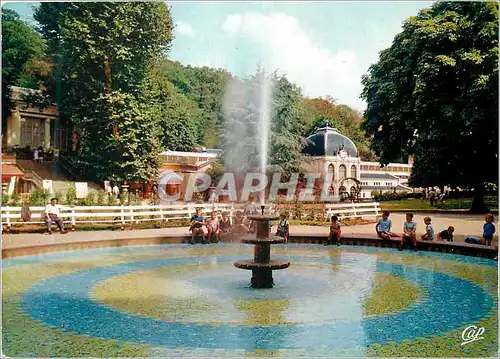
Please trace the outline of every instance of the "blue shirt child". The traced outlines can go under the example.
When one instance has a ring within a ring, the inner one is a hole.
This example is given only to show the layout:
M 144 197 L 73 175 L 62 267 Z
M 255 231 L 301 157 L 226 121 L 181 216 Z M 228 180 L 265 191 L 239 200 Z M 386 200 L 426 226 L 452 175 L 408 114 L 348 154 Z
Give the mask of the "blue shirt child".
M 486 237 L 493 237 L 494 234 L 496 230 L 494 224 L 491 222 L 487 222 L 489 223 L 485 223 L 483 227 L 483 236 Z
M 388 218 L 384 220 L 382 217 L 378 222 L 377 225 L 377 231 L 380 233 L 389 233 L 392 224 L 390 219 Z

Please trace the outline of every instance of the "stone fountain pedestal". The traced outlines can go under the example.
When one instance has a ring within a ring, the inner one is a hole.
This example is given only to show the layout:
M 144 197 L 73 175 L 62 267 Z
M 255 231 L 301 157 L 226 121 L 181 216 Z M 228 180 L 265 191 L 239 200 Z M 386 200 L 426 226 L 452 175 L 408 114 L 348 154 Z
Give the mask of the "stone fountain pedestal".
M 234 266 L 241 269 L 252 270 L 251 287 L 256 288 L 272 288 L 274 284 L 272 273 L 273 270 L 279 270 L 289 268 L 290 261 L 280 260 L 271 260 L 270 255 L 270 248 L 271 244 L 284 243 L 285 239 L 279 236 L 270 236 L 269 220 L 277 220 L 280 216 L 270 215 L 257 215 L 247 217 L 250 219 L 257 222 L 257 233 L 256 237 L 252 235 L 246 236 L 241 239 L 243 243 L 255 244 L 254 256 L 253 260 L 238 261 L 234 262 Z

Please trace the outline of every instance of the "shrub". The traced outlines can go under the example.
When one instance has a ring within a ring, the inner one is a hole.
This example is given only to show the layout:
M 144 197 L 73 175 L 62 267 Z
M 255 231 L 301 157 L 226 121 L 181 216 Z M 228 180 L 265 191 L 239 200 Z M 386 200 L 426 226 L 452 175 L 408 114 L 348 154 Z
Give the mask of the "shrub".
M 83 199 L 83 205 L 88 206 L 96 205 L 94 204 L 98 201 L 96 201 L 96 195 L 95 191 L 89 191 L 85 199 Z
M 76 189 L 73 187 L 75 186 L 70 186 L 67 191 L 66 194 L 66 204 L 68 205 L 72 205 L 75 203 L 76 199 Z
M 375 201 L 390 201 L 407 199 L 414 198 L 418 199 L 423 197 L 423 194 L 419 192 L 392 192 L 387 192 L 383 193 L 380 191 L 372 191 L 372 196 L 374 197 Z
M 2 206 L 4 206 L 8 205 L 9 201 L 10 201 L 10 197 L 6 194 L 3 194 L 2 197 Z
M 98 206 L 103 206 L 105 201 L 106 193 L 103 191 L 99 191 L 97 192 L 96 201 Z
M 303 211 L 303 204 L 300 202 L 295 202 L 292 209 L 292 218 L 295 219 L 302 219 Z
M 13 206 L 16 206 L 22 204 L 21 202 L 21 198 L 20 198 L 19 194 L 15 193 L 13 193 L 12 198 L 11 196 L 10 200 Z
M 35 189 L 30 196 L 29 205 L 34 206 L 43 206 L 47 204 L 51 197 L 49 192 L 43 189 Z

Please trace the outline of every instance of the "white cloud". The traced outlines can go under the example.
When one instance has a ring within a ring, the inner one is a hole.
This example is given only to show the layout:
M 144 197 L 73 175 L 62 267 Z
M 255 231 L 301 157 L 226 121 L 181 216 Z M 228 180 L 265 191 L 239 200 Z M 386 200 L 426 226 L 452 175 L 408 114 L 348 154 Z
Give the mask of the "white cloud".
M 196 37 L 195 36 L 195 32 L 193 28 L 189 23 L 182 21 L 177 21 L 176 24 L 175 28 L 175 32 L 180 35 L 186 36 L 192 38 Z
M 366 70 L 366 64 L 360 65 L 355 53 L 347 49 L 335 52 L 314 41 L 313 37 L 302 28 L 296 18 L 282 13 L 265 14 L 257 13 L 243 13 L 228 16 L 222 26 L 223 31 L 228 35 L 236 38 L 240 41 L 250 41 L 253 45 L 258 47 L 263 56 L 262 61 L 267 68 L 272 71 L 279 69 L 280 73 L 285 74 L 289 80 L 298 84 L 302 88 L 305 95 L 316 97 L 330 95 L 342 103 L 361 109 L 366 107 L 359 97 L 362 89 L 360 81 L 361 76 Z

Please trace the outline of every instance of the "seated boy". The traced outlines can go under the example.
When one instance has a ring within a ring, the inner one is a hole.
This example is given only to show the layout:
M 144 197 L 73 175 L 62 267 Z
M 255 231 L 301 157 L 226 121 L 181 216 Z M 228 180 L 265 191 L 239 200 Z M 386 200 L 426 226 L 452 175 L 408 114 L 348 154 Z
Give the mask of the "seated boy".
M 427 216 L 427 217 L 424 218 L 424 222 L 426 226 L 425 229 L 426 229 L 426 233 L 420 238 L 423 240 L 433 240 L 434 238 L 434 229 L 431 223 L 431 218 Z
M 377 222 L 376 227 L 377 236 L 382 239 L 387 240 L 391 238 L 392 237 L 396 237 L 397 235 L 391 232 L 390 233 L 391 226 L 392 224 L 390 218 L 389 220 L 390 212 L 386 210 L 387 211 L 383 211 L 382 218 Z
M 280 221 L 279 221 L 277 230 L 276 235 L 285 238 L 285 242 L 286 244 L 289 236 L 289 223 L 287 219 L 286 218 L 286 214 L 282 213 L 280 216 Z
M 209 219 L 206 222 L 208 235 L 207 233 L 207 241 L 208 243 L 212 242 L 212 238 L 214 235 L 215 239 L 215 243 L 219 242 L 220 240 L 220 231 L 219 222 L 216 216 L 216 212 L 212 212 Z
M 205 220 L 202 214 L 201 208 L 197 208 L 196 210 L 196 214 L 191 217 L 191 225 L 189 230 L 192 232 L 192 237 L 190 242 L 188 243 L 193 244 L 197 235 L 201 235 L 202 239 L 203 244 L 205 242 L 204 238 L 205 234 L 205 227 L 204 229 Z
M 231 229 L 231 223 L 229 218 L 227 212 L 223 212 L 222 214 L 222 218 L 219 224 L 219 227 L 222 233 L 228 233 Z
M 239 233 L 248 233 L 249 231 L 249 229 L 244 223 L 245 218 L 244 217 L 242 212 L 241 211 L 237 211 L 235 215 L 235 221 L 234 225 L 231 230 L 232 232 Z
M 441 241 L 446 240 L 452 242 L 453 242 L 453 236 L 454 228 L 453 226 L 449 226 L 446 230 L 441 231 L 438 235 L 438 237 Z
M 407 241 L 410 240 L 415 251 L 417 250 L 416 229 L 416 224 L 413 220 L 414 215 L 412 214 L 414 213 L 407 213 L 406 216 L 406 220 L 403 227 L 404 232 L 401 237 L 401 244 L 399 250 L 403 250 Z
M 339 247 L 341 245 L 340 241 L 341 231 L 341 226 L 337 216 L 332 216 L 331 219 L 330 231 L 327 242 L 326 241 L 325 246 L 331 244 L 335 244 Z

